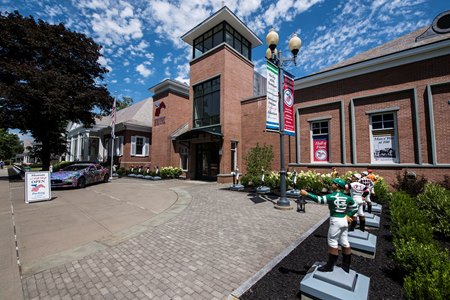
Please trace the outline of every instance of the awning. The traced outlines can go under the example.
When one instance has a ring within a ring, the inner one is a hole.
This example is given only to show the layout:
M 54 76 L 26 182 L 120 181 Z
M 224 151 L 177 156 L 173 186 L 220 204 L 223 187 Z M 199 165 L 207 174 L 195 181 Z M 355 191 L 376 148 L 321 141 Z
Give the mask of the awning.
M 193 129 L 183 133 L 177 136 L 172 138 L 173 140 L 182 141 L 190 140 L 198 138 L 203 135 L 209 135 L 222 139 L 223 135 L 221 132 L 221 126 L 214 126 L 214 127 L 199 129 Z

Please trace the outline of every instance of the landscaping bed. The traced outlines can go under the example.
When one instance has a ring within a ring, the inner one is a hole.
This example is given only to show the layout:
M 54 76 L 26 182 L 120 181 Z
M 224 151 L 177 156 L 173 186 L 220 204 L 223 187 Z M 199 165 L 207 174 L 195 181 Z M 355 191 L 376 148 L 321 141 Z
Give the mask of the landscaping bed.
M 325 261 L 327 258 L 327 242 L 328 220 L 312 234 L 244 294 L 240 299 L 300 299 L 299 289 L 300 283 L 313 263 L 317 261 Z M 390 231 L 390 220 L 388 207 L 384 206 L 379 229 L 369 229 L 368 231 L 377 236 L 377 247 L 375 259 L 352 255 L 352 262 L 351 269 L 370 278 L 369 299 L 404 299 L 404 294 L 400 275 L 395 268 L 391 255 L 394 249 L 392 242 L 392 235 Z M 342 255 L 339 256 L 338 265 L 342 263 Z

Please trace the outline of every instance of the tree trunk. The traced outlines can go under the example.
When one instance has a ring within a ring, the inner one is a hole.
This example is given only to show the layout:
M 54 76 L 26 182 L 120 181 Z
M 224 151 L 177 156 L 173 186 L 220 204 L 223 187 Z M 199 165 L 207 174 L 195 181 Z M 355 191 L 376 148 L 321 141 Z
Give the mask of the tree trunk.
M 49 140 L 42 140 L 42 149 L 41 153 L 42 169 L 44 171 L 48 171 L 50 166 L 50 149 Z

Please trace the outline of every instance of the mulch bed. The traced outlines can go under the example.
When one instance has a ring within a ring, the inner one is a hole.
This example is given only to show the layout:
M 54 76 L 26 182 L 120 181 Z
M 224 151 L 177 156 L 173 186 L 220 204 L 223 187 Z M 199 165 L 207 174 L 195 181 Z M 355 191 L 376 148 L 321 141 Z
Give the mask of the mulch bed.
M 327 257 L 327 245 L 328 219 L 310 236 L 295 249 L 268 273 L 245 293 L 240 299 L 300 299 L 299 289 L 300 283 L 313 263 L 317 261 L 326 261 Z M 351 269 L 370 278 L 370 282 L 369 299 L 403 299 L 404 295 L 400 276 L 394 267 L 393 261 L 391 257 L 394 249 L 392 243 L 392 236 L 389 230 L 390 223 L 389 210 L 385 204 L 381 217 L 380 228 L 367 230 L 377 236 L 377 247 L 375 259 L 352 255 L 352 260 Z M 339 267 L 343 259 L 341 254 L 337 264 Z

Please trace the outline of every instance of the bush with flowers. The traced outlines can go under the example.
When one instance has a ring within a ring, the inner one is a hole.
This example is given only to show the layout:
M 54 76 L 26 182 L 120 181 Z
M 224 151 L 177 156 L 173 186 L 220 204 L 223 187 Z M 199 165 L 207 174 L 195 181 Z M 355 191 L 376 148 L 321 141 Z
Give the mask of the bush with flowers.
M 166 167 L 162 167 L 160 170 L 160 176 L 163 178 L 178 178 L 182 173 L 182 172 L 181 168 L 174 167 L 170 166 Z

